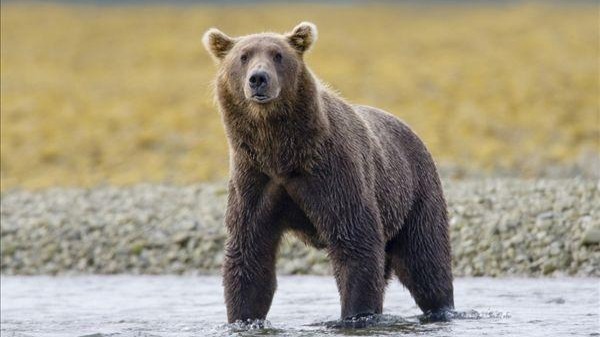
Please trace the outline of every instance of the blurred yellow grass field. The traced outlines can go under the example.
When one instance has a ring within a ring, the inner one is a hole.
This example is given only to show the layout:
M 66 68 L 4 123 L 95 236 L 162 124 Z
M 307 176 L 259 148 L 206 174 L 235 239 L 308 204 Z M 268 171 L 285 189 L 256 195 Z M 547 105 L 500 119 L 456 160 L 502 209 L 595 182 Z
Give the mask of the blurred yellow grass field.
M 599 122 L 598 117 L 598 16 L 596 7 L 523 5 L 496 7 L 315 6 L 173 7 L 144 6 L 102 7 L 30 4 L 2 4 L 1 98 L 1 181 L 3 190 L 16 187 L 35 188 L 59 185 L 129 184 L 142 181 L 184 183 L 226 178 L 228 164 L 227 145 L 210 86 L 216 68 L 200 44 L 201 34 L 213 25 L 232 35 L 268 30 L 285 32 L 304 19 L 316 22 L 320 32 L 319 40 L 306 60 L 315 72 L 352 102 L 377 106 L 400 116 L 421 136 L 442 166 L 473 170 L 514 172 L 529 177 L 555 165 L 569 165 L 585 157 L 598 155 Z

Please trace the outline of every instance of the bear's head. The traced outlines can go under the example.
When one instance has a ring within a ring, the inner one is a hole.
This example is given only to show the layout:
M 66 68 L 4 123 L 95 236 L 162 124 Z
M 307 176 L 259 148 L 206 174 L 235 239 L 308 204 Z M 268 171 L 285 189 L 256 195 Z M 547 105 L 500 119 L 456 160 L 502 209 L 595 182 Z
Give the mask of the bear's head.
M 203 41 L 206 48 L 220 66 L 216 84 L 219 96 L 227 95 L 227 104 L 243 105 L 253 110 L 260 109 L 266 109 L 270 106 L 276 106 L 278 102 L 294 96 L 298 89 L 300 73 L 306 71 L 303 60 L 303 55 L 317 39 L 317 30 L 315 24 L 304 22 L 296 26 L 292 32 L 286 34 L 264 33 L 232 38 L 215 28 L 210 29 L 204 34 Z

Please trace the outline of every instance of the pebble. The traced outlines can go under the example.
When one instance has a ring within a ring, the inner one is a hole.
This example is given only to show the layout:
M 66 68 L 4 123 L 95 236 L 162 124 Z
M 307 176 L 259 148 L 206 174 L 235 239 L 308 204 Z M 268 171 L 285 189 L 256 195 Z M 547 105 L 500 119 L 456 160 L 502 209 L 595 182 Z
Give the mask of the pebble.
M 587 245 L 594 244 L 599 244 L 600 242 L 600 228 L 589 228 L 584 234 L 583 236 L 582 243 Z

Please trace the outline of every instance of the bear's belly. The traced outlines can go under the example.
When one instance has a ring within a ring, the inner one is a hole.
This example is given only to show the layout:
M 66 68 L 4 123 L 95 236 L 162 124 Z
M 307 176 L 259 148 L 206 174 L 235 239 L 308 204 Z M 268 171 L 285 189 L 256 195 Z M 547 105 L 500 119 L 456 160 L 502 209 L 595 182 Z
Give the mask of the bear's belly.
M 300 208 L 292 200 L 286 193 L 282 200 L 282 213 L 281 222 L 286 230 L 291 230 L 294 234 L 297 237 L 305 243 L 319 249 L 327 248 L 326 240 L 324 240 L 318 232 L 316 228 Z

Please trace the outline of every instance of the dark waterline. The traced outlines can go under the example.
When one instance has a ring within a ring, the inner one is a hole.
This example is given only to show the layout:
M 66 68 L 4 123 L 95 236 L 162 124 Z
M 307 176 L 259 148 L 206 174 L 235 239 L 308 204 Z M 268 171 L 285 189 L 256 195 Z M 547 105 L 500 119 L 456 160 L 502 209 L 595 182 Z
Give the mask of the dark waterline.
M 36 276 L 31 277 L 3 276 L 1 280 L 1 336 L 255 336 L 259 335 L 286 336 L 399 336 L 482 336 L 595 336 L 600 333 L 599 318 L 599 279 L 583 278 L 537 279 L 511 279 L 463 278 L 455 280 L 455 293 L 458 316 L 450 322 L 424 323 L 419 322 L 419 311 L 405 289 L 396 280 L 387 290 L 383 316 L 370 328 L 357 330 L 332 328 L 326 323 L 337 320 L 339 313 L 339 300 L 332 277 L 297 276 L 279 276 L 279 286 L 265 327 L 261 329 L 226 325 L 220 277 L 210 276 L 94 276 L 58 277 Z

